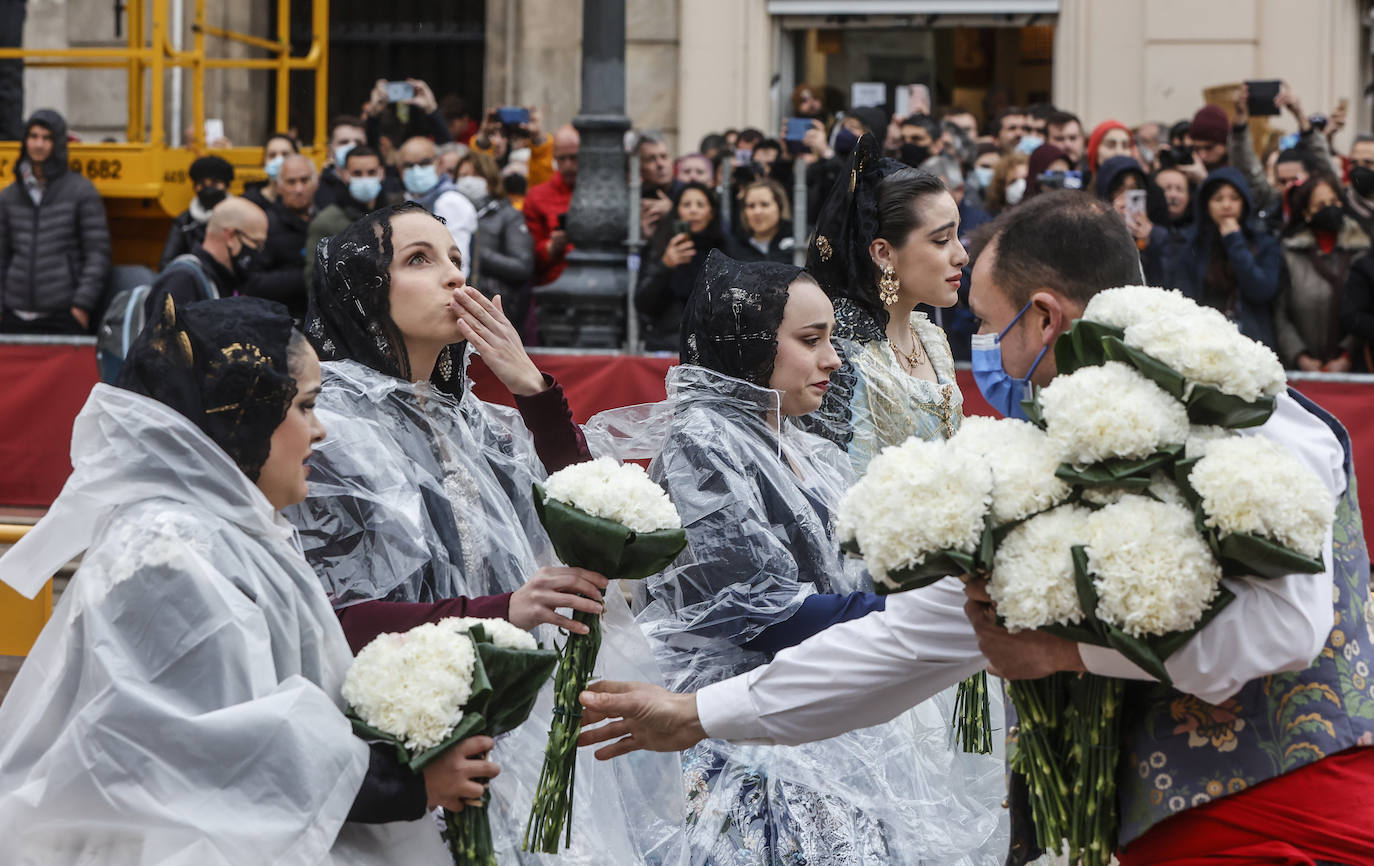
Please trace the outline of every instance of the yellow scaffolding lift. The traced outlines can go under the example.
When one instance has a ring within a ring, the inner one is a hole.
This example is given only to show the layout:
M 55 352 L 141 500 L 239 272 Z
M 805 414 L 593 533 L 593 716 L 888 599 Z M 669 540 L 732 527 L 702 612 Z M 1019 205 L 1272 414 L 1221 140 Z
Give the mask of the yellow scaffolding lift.
M 173 218 L 187 208 L 193 195 L 187 171 L 194 158 L 209 154 L 221 156 L 235 166 L 235 192 L 245 184 L 264 179 L 261 147 L 206 148 L 204 86 L 206 69 L 266 70 L 276 72 L 275 130 L 288 128 L 290 72 L 313 71 L 315 75 L 315 145 L 302 151 L 320 163 L 326 150 L 329 0 L 312 0 L 312 37 L 307 54 L 293 58 L 290 48 L 291 0 L 278 0 L 277 38 L 272 40 L 210 26 L 206 22 L 206 0 L 195 0 L 191 50 L 174 50 L 168 33 L 169 3 L 182 0 L 131 0 L 127 6 L 128 48 L 0 49 L 0 59 L 22 59 L 28 67 L 125 69 L 128 77 L 127 143 L 69 145 L 70 169 L 89 177 L 105 201 L 115 263 L 156 266 Z M 190 69 L 193 140 L 183 147 L 169 148 L 165 131 L 165 71 L 177 68 Z M 261 48 L 273 56 L 265 58 L 208 57 L 206 53 L 206 38 L 216 38 Z M 12 182 L 21 142 L 0 142 L 0 187 Z

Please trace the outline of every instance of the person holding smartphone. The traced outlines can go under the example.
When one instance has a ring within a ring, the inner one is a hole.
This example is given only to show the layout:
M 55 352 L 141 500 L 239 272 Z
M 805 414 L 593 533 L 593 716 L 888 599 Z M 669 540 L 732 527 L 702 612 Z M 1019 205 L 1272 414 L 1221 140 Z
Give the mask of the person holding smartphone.
M 670 215 L 662 220 L 650 244 L 636 290 L 635 299 L 641 321 L 644 346 L 648 351 L 676 351 L 679 343 L 678 328 L 687 299 L 709 251 L 726 246 L 720 226 L 718 200 L 714 193 L 703 184 L 693 182 L 684 185 L 674 198 Z

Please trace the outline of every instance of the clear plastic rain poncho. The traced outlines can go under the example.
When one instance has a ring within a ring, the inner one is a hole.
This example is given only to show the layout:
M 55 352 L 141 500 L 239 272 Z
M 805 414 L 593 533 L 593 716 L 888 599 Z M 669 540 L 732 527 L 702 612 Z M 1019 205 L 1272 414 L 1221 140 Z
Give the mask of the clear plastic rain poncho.
M 750 265 L 737 272 L 726 262 L 708 262 L 684 323 L 684 360 L 724 367 L 748 380 L 689 363 L 669 371 L 665 403 L 604 412 L 590 421 L 585 432 L 592 450 L 626 459 L 651 459 L 650 473 L 668 492 L 684 520 L 689 546 L 672 568 L 645 581 L 637 601 L 637 618 L 651 639 L 670 689 L 687 692 L 758 666 L 771 658 L 741 645 L 796 613 L 808 595 L 873 589 L 859 562 L 842 558 L 831 530 L 834 509 L 854 477 L 845 454 L 830 442 L 780 420 L 780 393 L 756 383 L 768 381 L 782 305 L 774 303 L 797 272 L 760 274 Z M 999 863 L 1006 841 L 993 842 L 1000 820 L 954 771 L 948 719 L 920 708 L 887 724 L 796 747 L 737 746 L 711 739 L 683 754 L 693 863 L 720 866 L 793 863 L 866 864 Z M 989 783 L 1001 785 L 1001 763 L 992 762 Z M 720 302 L 708 305 L 700 295 L 715 289 Z
M 165 404 L 130 391 L 97 384 L 75 424 L 72 444 L 73 474 L 45 519 L 0 561 L 0 578 L 30 597 L 62 563 L 84 550 L 86 555 L 0 708 L 0 843 L 6 864 L 134 866 L 226 866 L 246 863 L 443 864 L 448 858 L 427 820 L 381 825 L 344 823 L 370 764 L 368 746 L 353 734 L 338 692 L 352 657 L 337 619 L 287 525 L 245 473 L 267 452 L 265 437 L 227 435 L 217 439 Z M 243 363 L 220 364 L 220 396 L 237 387 L 242 400 L 200 405 L 220 422 L 232 411 L 251 424 L 282 418 L 295 388 L 255 404 L 244 389 Z
M 529 433 L 516 410 L 485 403 L 465 387 L 465 345 L 450 346 L 430 382 L 412 383 L 403 373 L 410 369 L 388 314 L 378 313 L 387 290 L 392 214 L 414 209 L 402 206 L 397 210 L 375 212 L 320 247 L 308 333 L 326 361 L 317 412 L 330 433 L 313 458 L 310 498 L 285 514 L 300 530 L 304 549 L 336 607 L 377 599 L 414 602 L 505 593 L 518 589 L 539 567 L 556 564 L 550 542 L 534 511 L 532 484 L 547 477 Z M 677 755 L 642 753 L 612 762 L 597 762 L 589 749 L 579 754 L 573 819 L 573 846 L 559 855 L 536 855 L 518 850 L 541 770 L 553 706 L 552 681 L 542 693 L 528 721 L 498 741 L 492 757 L 503 769 L 491 785 L 491 827 L 501 863 L 677 864 L 683 856 L 681 766 Z M 607 593 L 597 677 L 662 682 L 646 641 L 614 584 Z M 535 633 L 547 648 L 564 637 L 547 625 Z

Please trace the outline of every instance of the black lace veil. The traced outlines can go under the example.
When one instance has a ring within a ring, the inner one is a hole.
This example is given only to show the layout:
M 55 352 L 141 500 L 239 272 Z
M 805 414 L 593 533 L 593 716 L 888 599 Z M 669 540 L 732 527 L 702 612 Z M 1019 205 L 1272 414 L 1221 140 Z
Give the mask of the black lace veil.
M 681 326 L 681 357 L 683 362 L 708 368 L 732 377 L 766 387 L 772 373 L 777 346 L 777 331 L 783 317 L 790 284 L 804 272 L 800 268 L 771 262 L 741 263 L 718 251 L 712 251 L 707 258 L 686 305 Z
M 851 330 L 862 340 L 881 339 L 890 316 L 878 296 L 878 274 L 867 249 L 879 231 L 878 188 L 883 179 L 894 172 L 908 167 L 898 161 L 882 157 L 880 146 L 872 134 L 864 134 L 850 156 L 849 170 L 840 175 L 821 207 L 812 241 L 807 254 L 806 268 L 835 304 L 841 332 Z M 861 315 L 842 315 L 842 311 L 856 312 Z
M 296 394 L 296 383 L 288 368 L 288 349 L 293 331 L 293 321 L 284 305 L 259 298 L 245 296 L 189 303 L 178 310 L 169 296 L 159 316 L 149 321 L 129 350 L 117 386 L 162 402 L 193 422 L 229 455 L 248 478 L 256 482 L 270 451 L 272 434 L 282 422 Z
M 337 235 L 321 240 L 316 251 L 316 263 L 305 327 L 307 336 L 323 360 L 353 360 L 379 372 L 409 381 L 412 375 L 405 343 L 391 316 L 389 305 L 390 283 L 389 269 L 393 258 L 392 221 L 397 215 L 413 212 L 422 213 L 444 222 L 416 202 L 405 202 L 364 215 Z M 430 381 L 438 389 L 460 397 L 465 383 L 462 343 L 455 343 L 443 349 Z

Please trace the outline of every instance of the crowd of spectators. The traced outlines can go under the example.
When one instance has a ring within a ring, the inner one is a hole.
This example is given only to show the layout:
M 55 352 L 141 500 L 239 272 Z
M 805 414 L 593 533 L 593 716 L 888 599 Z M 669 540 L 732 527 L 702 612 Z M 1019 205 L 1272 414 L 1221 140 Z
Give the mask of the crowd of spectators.
M 718 247 L 743 260 L 792 262 L 860 136 L 879 138 L 886 156 L 937 175 L 956 197 L 965 241 L 981 224 L 1047 190 L 1069 188 L 1110 201 L 1138 242 L 1144 282 L 1176 288 L 1226 314 L 1247 334 L 1271 346 L 1289 368 L 1311 371 L 1374 371 L 1374 257 L 1374 135 L 1356 135 L 1348 153 L 1336 153 L 1331 140 L 1345 126 L 1345 102 L 1327 115 L 1309 115 L 1286 84 L 1272 102 L 1295 123 L 1296 133 L 1252 135 L 1250 94 L 1242 85 L 1225 104 L 1207 104 L 1178 122 L 1148 121 L 1132 126 L 1107 118 L 1088 126 L 1073 112 L 1043 103 L 992 111 L 983 122 L 964 106 L 925 107 L 897 116 L 875 107 L 826 106 L 812 86 L 800 85 L 776 138 L 759 128 L 723 129 L 676 156 L 665 135 L 637 132 L 641 266 L 633 286 L 645 349 L 672 351 L 684 301 L 707 254 Z M 475 117 L 453 95 L 439 102 L 425 82 L 411 78 L 404 101 L 379 80 L 357 113 L 332 119 L 323 168 L 305 156 L 291 132 L 273 133 L 263 143 L 263 180 L 231 196 L 235 168 L 215 155 L 194 160 L 189 175 L 193 198 L 168 231 L 156 285 L 172 293 L 240 293 L 272 298 L 303 315 L 319 243 L 370 210 L 408 198 L 445 218 L 469 280 L 496 298 L 529 342 L 538 341 L 538 311 L 532 290 L 559 280 L 571 249 L 567 219 L 577 182 L 579 137 L 570 124 L 546 133 L 539 109 L 491 109 Z M 13 184 L 0 193 L 0 329 L 11 332 L 86 334 L 98 324 L 112 252 L 100 197 L 87 179 L 66 170 L 66 123 L 56 112 L 40 111 L 29 118 Z M 954 308 L 931 311 L 948 332 L 957 356 L 965 356 L 975 323 L 963 301 Z

